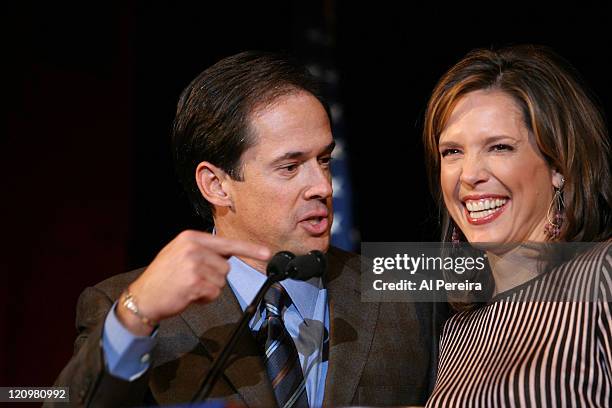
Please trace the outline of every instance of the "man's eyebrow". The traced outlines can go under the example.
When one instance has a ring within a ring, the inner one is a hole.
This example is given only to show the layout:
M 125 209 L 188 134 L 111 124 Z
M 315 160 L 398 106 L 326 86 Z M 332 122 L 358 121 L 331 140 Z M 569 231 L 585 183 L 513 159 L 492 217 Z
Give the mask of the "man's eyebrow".
M 298 159 L 303 157 L 306 156 L 306 153 L 301 151 L 292 151 L 284 154 L 278 157 L 271 162 L 271 165 L 276 165 L 286 160 Z
M 332 152 L 335 149 L 336 143 L 335 141 L 332 141 L 329 145 L 324 148 L 326 149 L 323 149 L 322 153 L 328 154 Z
M 299 151 L 291 151 L 286 153 L 285 153 L 272 161 L 271 165 L 275 165 L 280 163 L 286 160 L 298 159 L 307 156 L 307 152 Z M 336 145 L 335 141 L 333 141 L 323 149 L 320 154 L 328 154 L 332 152 Z

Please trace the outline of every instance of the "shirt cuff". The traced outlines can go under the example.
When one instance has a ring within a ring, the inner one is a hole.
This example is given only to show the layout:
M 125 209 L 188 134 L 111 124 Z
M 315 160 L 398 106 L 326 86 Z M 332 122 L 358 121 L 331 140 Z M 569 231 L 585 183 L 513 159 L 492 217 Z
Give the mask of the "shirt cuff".
M 106 316 L 102 338 L 102 344 L 107 370 L 112 375 L 128 381 L 133 381 L 140 377 L 150 367 L 151 353 L 156 343 L 157 330 L 156 328 L 150 336 L 136 336 L 126 329 L 118 319 L 116 313 L 117 301 Z

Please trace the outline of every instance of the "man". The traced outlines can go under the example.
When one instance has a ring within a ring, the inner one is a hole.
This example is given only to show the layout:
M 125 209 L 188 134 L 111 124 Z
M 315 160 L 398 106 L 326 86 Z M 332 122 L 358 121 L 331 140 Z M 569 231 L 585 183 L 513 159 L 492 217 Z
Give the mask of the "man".
M 330 163 L 334 145 L 329 118 L 313 79 L 302 67 L 276 55 L 248 51 L 225 59 L 204 71 L 186 88 L 179 101 L 173 133 L 173 147 L 178 173 L 199 214 L 214 219 L 214 234 L 185 230 L 164 248 L 147 268 L 114 277 L 84 291 L 78 303 L 75 354 L 55 384 L 70 386 L 71 404 L 101 406 L 166 404 L 190 401 L 242 313 L 264 281 L 266 264 L 273 253 L 286 249 L 300 255 L 314 249 L 327 252 L 329 264 L 327 276 L 303 282 L 286 280 L 276 292 L 283 305 L 262 307 L 250 324 L 252 335 L 245 334 L 211 395 L 251 406 L 286 406 L 391 405 L 424 403 L 429 384 L 431 330 L 426 310 L 410 304 L 360 303 L 359 257 L 328 246 L 333 217 Z

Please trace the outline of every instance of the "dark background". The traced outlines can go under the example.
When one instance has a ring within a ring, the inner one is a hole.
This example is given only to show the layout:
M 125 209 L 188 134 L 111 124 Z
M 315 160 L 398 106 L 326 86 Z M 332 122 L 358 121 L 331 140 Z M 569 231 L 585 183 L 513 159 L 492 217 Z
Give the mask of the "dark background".
M 363 241 L 425 241 L 437 239 L 435 204 L 427 191 L 420 136 L 425 105 L 436 80 L 470 49 L 520 43 L 547 44 L 573 63 L 597 96 L 606 114 L 612 109 L 609 59 L 612 55 L 611 16 L 606 8 L 582 3 L 567 8 L 499 3 L 471 10 L 437 4 L 427 7 L 376 2 L 266 1 L 259 5 L 234 3 L 223 6 L 208 4 L 190 5 L 167 1 L 154 3 L 94 2 L 85 4 L 13 3 L 3 8 L 3 120 L 1 173 L 5 192 L 0 200 L 3 232 L 0 293 L 0 385 L 49 386 L 72 354 L 75 303 L 82 289 L 114 274 L 148 263 L 159 249 L 184 228 L 200 226 L 176 183 L 170 159 L 168 135 L 178 94 L 201 70 L 223 57 L 247 49 L 283 50 L 302 53 L 305 34 L 311 26 L 323 27 L 333 35 L 332 56 L 338 70 L 353 181 L 355 218 Z

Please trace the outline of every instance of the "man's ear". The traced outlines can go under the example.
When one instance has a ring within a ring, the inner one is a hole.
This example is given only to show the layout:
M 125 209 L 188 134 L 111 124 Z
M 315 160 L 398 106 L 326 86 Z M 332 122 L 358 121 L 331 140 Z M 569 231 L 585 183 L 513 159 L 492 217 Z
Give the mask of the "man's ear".
M 197 165 L 195 175 L 197 184 L 201 193 L 206 200 L 215 206 L 220 207 L 227 207 L 231 208 L 233 204 L 231 197 L 227 190 L 228 187 L 227 182 L 229 179 L 229 175 L 223 170 L 207 161 L 203 161 Z

